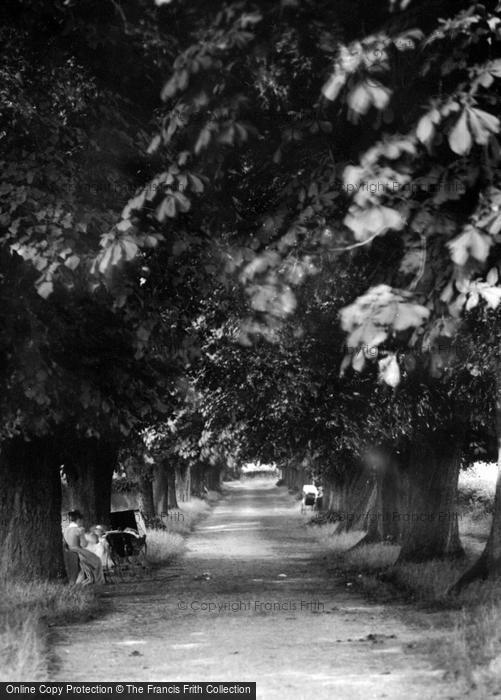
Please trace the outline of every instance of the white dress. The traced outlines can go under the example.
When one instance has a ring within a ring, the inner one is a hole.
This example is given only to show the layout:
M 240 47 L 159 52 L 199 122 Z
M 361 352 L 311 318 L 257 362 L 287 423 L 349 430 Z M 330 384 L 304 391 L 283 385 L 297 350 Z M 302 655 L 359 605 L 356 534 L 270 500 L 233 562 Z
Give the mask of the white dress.
M 101 538 L 97 543 L 88 543 L 86 548 L 100 558 L 104 569 L 111 568 L 112 562 L 109 553 L 109 549 L 105 539 Z

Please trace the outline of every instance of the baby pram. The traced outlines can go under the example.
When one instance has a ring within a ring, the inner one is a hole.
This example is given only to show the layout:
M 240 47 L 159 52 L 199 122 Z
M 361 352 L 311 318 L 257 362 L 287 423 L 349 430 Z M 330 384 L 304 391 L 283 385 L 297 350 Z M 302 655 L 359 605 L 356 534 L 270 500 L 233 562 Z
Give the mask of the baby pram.
M 104 572 L 106 580 L 112 581 L 115 576 L 122 581 L 128 578 L 143 575 L 147 575 L 151 573 L 151 568 L 147 559 L 147 552 L 146 535 L 140 537 L 138 533 L 130 528 L 125 530 L 114 530 L 106 532 L 104 536 L 109 549 L 109 556 L 110 564 Z
M 308 484 L 303 486 L 301 503 L 301 513 L 304 513 L 308 507 L 313 511 L 318 494 L 318 490 L 316 486 L 312 484 Z

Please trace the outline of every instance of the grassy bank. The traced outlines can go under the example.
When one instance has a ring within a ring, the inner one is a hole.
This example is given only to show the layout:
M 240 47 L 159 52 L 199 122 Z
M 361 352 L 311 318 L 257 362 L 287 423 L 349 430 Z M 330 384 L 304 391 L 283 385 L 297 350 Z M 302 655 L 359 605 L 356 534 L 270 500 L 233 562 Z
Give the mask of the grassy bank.
M 449 642 L 437 650 L 437 657 L 453 677 L 460 678 L 465 682 L 473 698 L 491 697 L 501 686 L 501 588 L 497 582 L 476 582 L 465 589 L 459 596 L 452 599 L 446 596 L 447 590 L 476 559 L 482 550 L 490 529 L 496 473 L 496 465 L 480 464 L 461 474 L 459 486 L 459 531 L 466 554 L 465 558 L 447 562 L 436 560 L 421 564 L 396 564 L 400 546 L 384 543 L 353 548 L 363 536 L 364 532 L 337 533 L 337 524 L 311 525 L 317 537 L 331 550 L 348 586 L 357 586 L 382 602 L 400 599 L 414 602 L 436 610 L 444 610 L 443 622 L 449 627 Z
M 96 593 L 88 587 L 83 588 L 59 583 L 32 582 L 30 583 L 18 583 L 0 584 L 0 681 L 34 681 L 47 680 L 49 676 L 49 652 L 47 642 L 48 627 L 52 624 L 65 623 L 88 619 L 100 609 Z
M 168 518 L 163 519 L 163 527 L 147 529 L 148 560 L 155 566 L 164 565 L 169 563 L 183 552 L 185 548 L 185 538 L 201 520 L 209 514 L 212 504 L 216 502 L 219 496 L 215 493 L 211 492 L 206 500 L 195 498 L 188 502 L 182 503 L 179 508 L 171 511 Z
M 467 587 L 458 597 L 451 598 L 446 596 L 446 591 L 477 557 L 467 550 L 467 558 L 455 561 L 444 561 L 436 560 L 420 564 L 395 564 L 400 547 L 384 544 L 368 545 L 349 551 L 364 533 L 353 533 L 337 535 L 323 532 L 328 526 L 321 526 L 318 530 L 319 539 L 329 540 L 329 546 L 335 554 L 338 566 L 348 586 L 356 587 L 381 603 L 390 603 L 398 600 L 412 602 L 429 610 L 444 612 L 438 619 L 448 629 L 449 641 L 435 650 L 437 660 L 452 676 L 463 680 L 472 698 L 482 699 L 495 696 L 501 686 L 501 590 L 498 582 L 476 582 Z

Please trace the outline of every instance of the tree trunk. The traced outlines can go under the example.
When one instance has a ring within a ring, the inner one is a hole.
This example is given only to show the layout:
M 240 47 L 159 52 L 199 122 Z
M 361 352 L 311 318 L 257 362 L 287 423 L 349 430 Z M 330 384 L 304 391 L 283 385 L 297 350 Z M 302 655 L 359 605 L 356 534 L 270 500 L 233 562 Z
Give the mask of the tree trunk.
M 322 510 L 328 512 L 332 511 L 334 509 L 334 505 L 336 494 L 336 490 L 334 485 L 329 477 L 324 477 L 323 484 L 323 489 Z
M 168 510 L 173 509 L 177 509 L 179 508 L 177 500 L 176 491 L 176 486 L 175 471 L 172 467 L 167 470 L 167 474 L 168 492 L 167 491 L 168 499 Z
M 205 468 L 203 464 L 197 464 L 192 468 L 191 473 L 191 494 L 196 497 L 203 498 L 205 494 L 204 490 L 205 484 Z
M 68 484 L 68 491 L 71 508 L 80 510 L 84 517 L 84 522 L 87 527 L 97 524 L 109 524 L 109 519 L 111 507 L 111 492 L 113 472 L 116 466 L 118 457 L 118 446 L 116 442 L 93 438 L 79 438 L 70 444 L 71 451 L 66 455 L 64 468 Z
M 382 484 L 383 531 L 384 539 L 396 543 L 401 543 L 403 534 L 402 520 L 401 516 L 403 505 L 406 501 L 405 484 L 402 475 L 400 465 L 395 456 L 393 456 L 383 477 Z
M 374 477 L 372 494 L 366 504 L 367 510 L 367 516 L 364 518 L 365 522 L 366 533 L 364 537 L 355 544 L 351 549 L 359 548 L 360 546 L 378 543 L 385 539 L 383 513 L 384 513 L 383 502 L 383 479 L 381 474 L 376 474 Z
M 185 502 L 190 499 L 191 479 L 191 475 L 190 464 L 186 465 L 176 465 L 175 471 L 176 494 L 178 502 Z
M 61 580 L 66 578 L 62 546 L 60 459 L 54 439 L 50 437 L 36 438 L 29 442 L 16 438 L 3 442 L 0 447 L 0 517 L 1 521 L 0 536 L 0 573 L 4 578 L 31 580 L 39 579 Z
M 449 590 L 449 594 L 457 595 L 464 588 L 472 582 L 479 579 L 496 578 L 501 577 L 501 363 L 497 368 L 495 379 L 496 392 L 495 403 L 495 422 L 498 451 L 498 470 L 495 493 L 493 517 L 490 533 L 484 549 L 478 560 L 461 577 Z
M 294 460 L 291 460 L 285 469 L 285 482 L 289 490 L 293 492 L 302 492 L 302 488 L 304 484 L 309 483 L 304 465 Z M 209 488 L 213 488 L 210 485 Z
M 154 465 L 153 474 L 153 480 L 152 485 L 154 505 L 155 514 L 159 517 L 166 517 L 168 514 L 168 465 L 165 460 Z
M 363 530 L 367 528 L 368 519 L 367 514 L 374 505 L 375 485 L 372 476 L 363 471 L 357 470 L 353 468 L 344 476 L 339 488 L 339 496 L 337 514 L 339 521 L 338 533 L 353 530 Z
M 402 493 L 400 473 L 394 456 L 379 449 L 380 462 L 378 468 L 373 475 L 373 491 L 367 503 L 367 514 L 365 522 L 366 535 L 356 544 L 354 548 L 369 544 L 373 544 L 384 541 L 399 542 L 401 538 L 401 515 Z
M 294 474 L 295 468 L 290 465 L 288 465 L 284 470 L 284 478 L 285 484 L 289 490 L 293 488 L 294 480 Z
M 139 477 L 138 484 L 138 505 L 147 526 L 155 519 L 155 508 L 153 492 L 152 478 L 148 474 L 143 474 Z
M 312 482 L 308 475 L 306 467 L 302 464 L 300 464 L 296 472 L 295 490 L 302 493 L 303 484 L 304 485 Z
M 184 478 L 185 480 L 185 495 L 184 500 L 186 501 L 190 501 L 191 499 L 191 465 L 189 464 L 186 466 Z
M 214 466 L 209 469 L 207 476 L 207 485 L 209 490 L 219 491 L 221 487 L 221 468 L 218 466 Z
M 457 486 L 460 464 L 461 448 L 452 436 L 445 433 L 424 435 L 411 446 L 407 471 L 408 495 L 407 507 L 403 508 L 399 516 L 403 521 L 402 547 L 397 563 L 427 561 L 435 558 L 456 557 L 464 554 L 459 537 L 456 507 Z

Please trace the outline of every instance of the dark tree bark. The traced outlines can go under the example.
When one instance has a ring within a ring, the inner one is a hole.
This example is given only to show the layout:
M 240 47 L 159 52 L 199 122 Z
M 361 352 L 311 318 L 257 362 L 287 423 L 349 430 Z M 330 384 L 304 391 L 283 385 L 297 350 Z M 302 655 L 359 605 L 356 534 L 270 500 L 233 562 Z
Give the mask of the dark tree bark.
M 304 466 L 296 462 L 290 462 L 284 469 L 284 480 L 288 489 L 294 492 L 301 492 L 304 484 L 309 483 L 306 470 Z M 212 473 L 212 469 L 209 471 Z M 210 485 L 209 488 L 213 488 Z
M 384 539 L 397 543 L 401 542 L 403 533 L 401 513 L 403 505 L 406 500 L 406 496 L 403 479 L 401 473 L 400 465 L 395 456 L 393 456 L 383 477 L 382 484 L 383 518 L 383 531 Z
M 497 368 L 495 379 L 496 392 L 495 403 L 495 412 L 496 434 L 498 449 L 498 472 L 495 493 L 493 517 L 490 533 L 484 549 L 480 557 L 461 577 L 449 590 L 448 594 L 457 595 L 467 586 L 475 580 L 501 577 L 501 363 Z
M 178 502 L 185 502 L 190 500 L 191 486 L 191 471 L 189 463 L 188 465 L 176 465 L 175 470 L 176 493 Z
M 383 517 L 383 500 L 382 475 L 376 474 L 373 478 L 373 488 L 369 499 L 366 505 L 367 509 L 367 515 L 364 519 L 364 524 L 366 531 L 365 536 L 354 545 L 351 549 L 359 548 L 360 546 L 382 542 L 385 538 L 384 527 L 385 523 Z
M 177 500 L 176 489 L 176 484 L 175 471 L 172 467 L 167 470 L 167 476 L 168 490 L 167 494 L 168 498 L 168 510 L 175 509 L 179 508 Z
M 345 475 L 339 485 L 338 496 L 335 511 L 339 519 L 339 526 L 337 532 L 342 532 L 356 530 L 363 530 L 367 528 L 367 514 L 375 504 L 375 485 L 373 477 L 362 470 L 353 466 Z
M 203 464 L 198 464 L 191 468 L 191 494 L 196 497 L 203 498 L 205 494 L 204 490 L 205 484 L 205 468 Z
M 336 495 L 336 490 L 334 485 L 329 477 L 324 477 L 323 484 L 322 512 L 330 512 L 334 510 L 334 506 Z
M 289 490 L 293 489 L 295 482 L 294 471 L 295 471 L 293 467 L 289 465 L 288 466 L 284 468 L 284 480 L 285 484 Z
M 4 578 L 30 580 L 40 579 L 51 580 L 62 580 L 66 579 L 62 546 L 60 458 L 54 439 L 50 437 L 36 438 L 29 442 L 17 438 L 3 442 L 0 447 L 0 573 Z
M 297 469 L 295 474 L 296 478 L 295 489 L 300 492 L 302 492 L 303 485 L 308 484 L 306 483 L 311 483 L 311 479 L 308 475 L 308 472 L 306 468 L 303 464 L 300 464 Z
M 369 544 L 373 544 L 384 541 L 400 542 L 402 530 L 401 524 L 402 520 L 402 484 L 397 462 L 392 454 L 384 450 L 379 450 L 380 458 L 378 467 L 373 473 L 373 491 L 367 504 L 368 512 L 365 522 L 366 535 L 356 544 L 354 548 Z
M 150 475 L 142 474 L 138 480 L 138 505 L 146 524 L 149 525 L 155 518 L 155 508 L 152 479 Z
M 410 448 L 406 475 L 408 499 L 401 513 L 403 530 L 402 539 L 402 547 L 397 563 L 410 562 L 421 562 L 437 558 L 457 557 L 464 554 L 458 531 L 458 519 L 456 509 L 457 484 L 460 465 L 461 447 L 457 436 L 443 432 L 421 436 Z
M 118 456 L 118 443 L 112 440 L 93 438 L 78 438 L 72 442 L 65 457 L 65 472 L 68 484 L 68 493 L 72 509 L 77 509 L 82 512 L 86 527 L 97 523 L 108 524 L 111 507 L 111 491 L 113 471 L 116 467 Z
M 155 513 L 158 517 L 167 516 L 169 507 L 168 502 L 168 465 L 166 461 L 162 461 L 154 465 L 153 472 L 153 479 L 152 483 L 154 506 Z
M 221 479 L 222 471 L 219 466 L 212 466 L 208 471 L 206 476 L 208 489 L 218 491 L 221 489 Z

